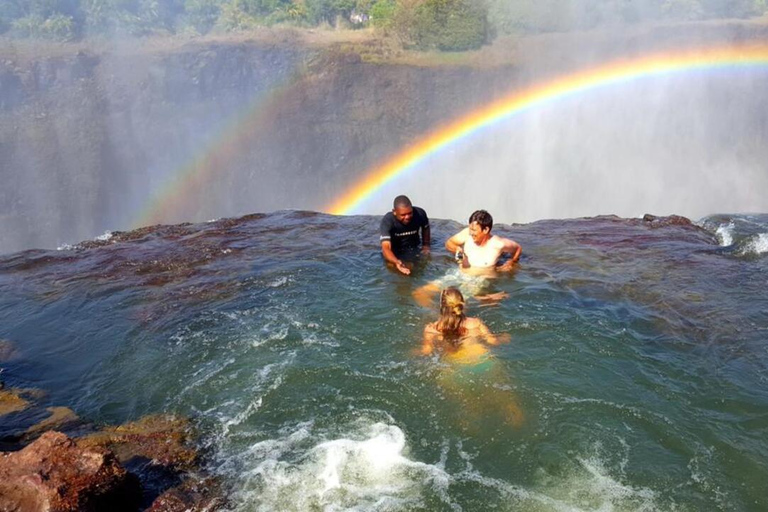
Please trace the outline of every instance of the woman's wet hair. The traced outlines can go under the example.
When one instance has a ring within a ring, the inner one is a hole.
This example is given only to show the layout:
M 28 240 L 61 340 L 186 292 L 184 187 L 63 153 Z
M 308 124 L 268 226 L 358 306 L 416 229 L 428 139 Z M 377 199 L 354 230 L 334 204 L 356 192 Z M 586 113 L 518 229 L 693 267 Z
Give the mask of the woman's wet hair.
M 493 223 L 493 219 L 490 213 L 484 210 L 478 210 L 473 212 L 469 219 L 469 224 L 472 224 L 473 222 L 477 222 L 479 226 L 483 229 L 487 228 L 492 229 Z
M 463 334 L 463 330 L 462 323 L 466 317 L 465 312 L 465 303 L 464 298 L 460 291 L 454 287 L 450 287 L 442 290 L 440 297 L 440 317 L 436 324 L 436 329 L 443 334 L 449 334 L 458 335 Z

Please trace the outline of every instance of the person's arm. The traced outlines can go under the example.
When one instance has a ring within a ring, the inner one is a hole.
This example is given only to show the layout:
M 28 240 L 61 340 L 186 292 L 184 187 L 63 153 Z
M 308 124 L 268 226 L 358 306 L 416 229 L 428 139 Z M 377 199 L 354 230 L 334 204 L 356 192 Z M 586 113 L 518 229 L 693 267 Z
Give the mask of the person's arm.
M 431 235 L 430 228 L 427 224 L 427 226 L 423 227 L 421 231 L 422 241 L 422 252 L 429 253 L 431 249 Z
M 522 249 L 520 245 L 513 240 L 504 238 L 504 252 L 511 254 L 511 261 L 515 263 L 519 261 L 521 255 Z
M 396 256 L 392 250 L 390 240 L 382 240 L 381 245 L 381 251 L 383 256 L 386 261 L 394 265 L 398 271 L 405 275 L 409 275 L 411 272 L 411 270 L 405 266 L 401 260 Z
M 497 335 L 492 333 L 485 323 L 478 318 L 474 319 L 478 322 L 477 327 L 479 333 L 481 337 L 487 344 L 492 345 L 499 345 L 503 343 L 509 343 L 511 339 L 511 335 L 504 333 Z
M 380 226 L 380 233 L 381 251 L 382 255 L 387 262 L 392 264 L 401 273 L 408 276 L 411 272 L 395 254 L 392 249 L 391 238 L 391 234 L 393 219 L 392 214 L 390 213 L 383 216 Z
M 429 355 L 433 352 L 435 339 L 437 335 L 429 323 L 424 329 L 423 336 L 421 351 L 421 355 Z
M 445 248 L 452 254 L 455 254 L 457 250 L 463 247 L 465 243 L 468 236 L 468 228 L 464 228 L 463 230 L 458 233 L 447 240 L 445 244 Z
M 428 217 L 425 210 L 421 208 L 418 209 L 421 219 L 421 232 L 422 252 L 429 253 L 431 249 L 431 235 L 429 221 Z
M 425 307 L 431 307 L 432 298 L 436 293 L 440 291 L 439 285 L 435 282 L 430 282 L 414 290 L 412 294 L 414 299 L 420 306 Z
M 478 331 L 480 335 L 485 342 L 490 345 L 498 345 L 499 343 L 496 336 L 494 335 L 483 321 L 476 317 L 477 327 Z
M 521 255 L 522 249 L 520 245 L 513 240 L 505 238 L 501 238 L 503 245 L 501 251 L 502 253 L 506 253 L 510 255 L 510 258 L 503 265 L 499 266 L 499 270 L 510 270 L 514 264 L 518 262 Z

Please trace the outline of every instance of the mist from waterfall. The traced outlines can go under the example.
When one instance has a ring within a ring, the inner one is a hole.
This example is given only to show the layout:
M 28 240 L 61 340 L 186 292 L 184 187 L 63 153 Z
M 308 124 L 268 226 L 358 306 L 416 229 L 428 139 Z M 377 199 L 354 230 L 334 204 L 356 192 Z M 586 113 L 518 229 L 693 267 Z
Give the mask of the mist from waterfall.
M 606 88 L 600 88 L 536 108 L 489 127 L 434 156 L 379 193 L 365 208 L 366 214 L 388 209 L 388 200 L 401 190 L 411 193 L 436 217 L 465 220 L 475 208 L 489 209 L 501 222 L 527 222 L 544 218 L 562 218 L 610 214 L 635 218 L 645 213 L 685 215 L 694 219 L 718 212 L 764 212 L 768 207 L 768 98 L 761 92 L 768 78 L 768 71 L 720 69 L 687 72 L 672 76 L 647 78 Z
M 35 247 L 51 248 L 146 224 L 192 222 L 285 209 L 322 210 L 367 173 L 429 133 L 498 98 L 579 71 L 646 54 L 749 41 L 766 41 L 768 30 L 741 21 L 736 25 L 701 23 L 597 30 L 504 39 L 467 58 L 471 65 L 409 66 L 365 62 L 354 56 L 302 48 L 297 39 L 270 46 L 255 42 L 215 40 L 168 44 L 112 42 L 99 49 L 87 46 L 60 49 L 58 56 L 12 43 L 5 46 L 6 60 L 0 60 L 1 90 L 0 128 L 4 186 L 0 194 L 0 253 Z M 756 67 L 688 71 L 596 88 L 528 110 L 456 142 L 378 191 L 355 212 L 380 214 L 390 209 L 393 196 L 405 193 L 434 217 L 464 221 L 474 209 L 487 208 L 502 223 L 609 214 L 636 218 L 644 213 L 685 215 L 695 219 L 714 213 L 768 212 L 768 144 L 768 70 Z

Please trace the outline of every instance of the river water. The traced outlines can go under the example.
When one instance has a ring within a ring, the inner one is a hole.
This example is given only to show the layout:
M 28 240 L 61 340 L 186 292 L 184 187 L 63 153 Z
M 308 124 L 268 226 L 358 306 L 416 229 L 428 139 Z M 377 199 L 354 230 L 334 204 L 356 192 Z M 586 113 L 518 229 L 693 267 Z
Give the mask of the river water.
M 470 314 L 481 317 L 495 333 L 512 335 L 509 343 L 493 347 L 486 368 L 458 367 L 439 355 L 420 356 L 418 350 L 424 324 L 435 319 L 435 309 L 414 302 L 415 288 L 456 272 L 442 245 L 461 225 L 451 221 L 432 221 L 435 251 L 406 278 L 384 268 L 378 250 L 377 217 L 338 217 L 307 212 L 284 212 L 192 225 L 166 226 L 109 235 L 76 247 L 13 254 L 0 258 L 0 337 L 14 343 L 20 356 L 3 364 L 6 385 L 44 389 L 43 405 L 66 405 L 89 421 L 119 423 L 162 410 L 190 416 L 199 427 L 209 470 L 227 481 L 234 510 L 520 510 L 533 511 L 596 510 L 755 511 L 768 509 L 768 293 L 768 215 L 710 216 L 691 226 L 604 217 L 494 227 L 494 232 L 520 241 L 524 254 L 516 271 L 487 285 L 510 296 L 490 307 L 470 298 Z M 510 422 L 509 407 L 519 407 L 523 413 Z

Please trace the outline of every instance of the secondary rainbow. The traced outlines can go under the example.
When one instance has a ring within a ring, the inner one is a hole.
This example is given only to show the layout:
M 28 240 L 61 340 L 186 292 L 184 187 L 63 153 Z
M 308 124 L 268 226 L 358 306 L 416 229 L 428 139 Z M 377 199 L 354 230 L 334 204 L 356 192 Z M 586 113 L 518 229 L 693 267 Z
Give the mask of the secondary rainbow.
M 277 115 L 289 96 L 295 92 L 293 86 L 300 83 L 299 67 L 286 74 L 285 78 L 270 89 L 255 94 L 251 101 L 229 120 L 215 137 L 187 162 L 182 166 L 170 172 L 168 181 L 150 196 L 146 202 L 132 218 L 131 225 L 136 228 L 162 222 L 170 222 L 179 217 L 189 219 L 194 217 L 195 206 L 190 199 L 199 197 L 221 169 L 227 169 L 230 161 L 242 156 L 260 130 L 267 128 Z
M 324 209 L 329 213 L 343 215 L 354 213 L 357 208 L 384 186 L 409 170 L 413 169 L 433 154 L 485 127 L 539 106 L 557 101 L 580 93 L 641 79 L 697 70 L 706 70 L 733 67 L 768 67 L 768 43 L 723 46 L 654 54 L 636 58 L 617 61 L 568 75 L 512 93 L 428 134 L 423 138 L 382 164 L 370 170 L 357 182 Z

